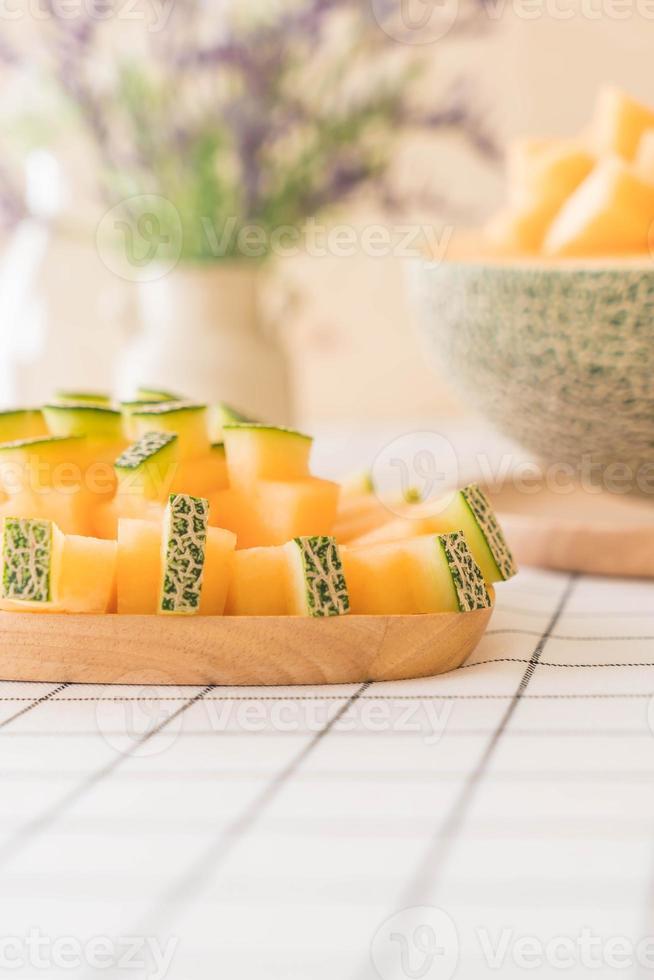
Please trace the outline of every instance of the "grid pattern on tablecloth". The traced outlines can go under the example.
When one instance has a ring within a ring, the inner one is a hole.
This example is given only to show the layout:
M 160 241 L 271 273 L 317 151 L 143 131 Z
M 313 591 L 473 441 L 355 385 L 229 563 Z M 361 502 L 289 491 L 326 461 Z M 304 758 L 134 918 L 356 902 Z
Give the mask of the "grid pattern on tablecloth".
M 527 571 L 498 590 L 498 606 L 486 636 L 462 669 L 432 679 L 330 688 L 253 689 L 0 684 L 0 764 L 4 791 L 0 800 L 2 936 L 12 937 L 16 976 L 137 977 L 317 980 L 428 977 L 604 977 L 645 975 L 651 957 L 654 799 L 654 584 Z M 34 929 L 50 940 L 39 949 L 48 969 L 35 969 L 27 938 Z M 55 938 L 73 940 L 67 964 L 53 951 Z M 127 968 L 128 945 L 143 969 Z M 111 955 L 121 962 L 115 969 L 99 969 Z M 105 936 L 107 953 L 98 959 L 97 938 Z

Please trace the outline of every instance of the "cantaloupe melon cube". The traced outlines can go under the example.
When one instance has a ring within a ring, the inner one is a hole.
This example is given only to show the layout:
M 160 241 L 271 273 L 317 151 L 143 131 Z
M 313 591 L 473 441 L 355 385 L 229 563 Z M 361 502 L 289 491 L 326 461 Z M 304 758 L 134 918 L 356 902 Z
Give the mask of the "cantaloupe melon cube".
M 206 406 L 188 402 L 163 402 L 144 406 L 130 412 L 129 430 L 136 438 L 140 438 L 150 432 L 159 431 L 176 433 L 178 437 L 179 460 L 186 460 L 206 456 L 210 451 L 210 444 L 207 427 L 207 411 Z
M 592 170 L 595 162 L 593 155 L 578 142 L 570 140 L 519 140 L 509 149 L 509 207 L 488 224 L 485 234 L 494 246 L 510 254 L 538 254 L 550 223 L 567 199 Z
M 137 519 L 121 518 L 118 523 L 117 590 L 117 613 L 122 614 L 156 614 L 161 574 L 161 526 L 156 523 Z
M 31 517 L 54 521 L 64 534 L 75 534 L 86 535 L 93 534 L 95 523 L 93 515 L 95 503 L 91 495 L 80 491 L 71 492 L 70 490 L 44 487 L 36 492 L 25 490 L 4 499 L 0 505 L 0 516 L 27 518 Z
M 431 502 L 423 508 L 416 506 L 409 517 L 400 517 L 353 541 L 352 545 L 358 547 L 370 546 L 385 542 L 398 542 L 411 538 L 457 531 L 461 530 L 464 534 L 468 545 L 487 582 L 492 583 L 512 577 L 517 570 L 512 554 L 488 498 L 475 483 L 449 495 L 438 503 Z
M 568 200 L 552 223 L 544 241 L 543 250 L 546 255 L 559 257 L 588 256 L 602 254 L 647 252 L 651 226 L 654 219 L 654 185 L 642 181 L 630 167 L 617 159 L 609 159 L 601 162 Z
M 116 539 L 118 532 L 118 521 L 124 518 L 148 521 L 150 523 L 160 524 L 163 519 L 164 504 L 157 501 L 147 500 L 133 494 L 117 494 L 112 500 L 103 502 L 93 511 L 91 522 L 91 534 L 103 539 Z
M 223 432 L 228 474 L 230 487 L 250 489 L 257 480 L 270 480 L 289 481 L 309 477 L 309 460 L 313 439 L 303 434 L 289 429 L 251 423 L 224 425 Z
M 48 430 L 41 409 L 8 409 L 0 412 L 0 443 L 47 436 Z
M 124 614 L 155 614 L 158 610 L 162 573 L 162 524 L 152 521 L 123 518 L 118 522 L 117 595 L 117 612 Z M 219 615 L 223 612 L 231 571 L 231 561 L 236 539 L 231 533 L 222 529 L 209 527 L 207 532 L 203 581 L 199 611 L 200 615 Z
M 289 481 L 258 480 L 248 491 L 231 488 L 211 495 L 210 523 L 227 528 L 237 534 L 238 549 L 284 544 L 293 537 L 331 534 L 336 517 L 340 489 L 337 484 L 314 477 Z
M 598 155 L 616 154 L 629 161 L 634 159 L 641 137 L 646 130 L 654 127 L 654 111 L 613 86 L 605 86 L 600 92 L 597 100 L 591 132 L 591 140 L 593 147 Z
M 285 615 L 287 611 L 287 562 L 283 547 L 256 547 L 236 551 L 229 586 L 225 608 L 225 615 Z
M 482 573 L 471 554 L 463 534 L 456 532 L 443 535 L 429 535 L 400 541 L 363 547 L 342 546 L 341 552 L 345 576 L 349 592 L 351 613 L 356 614 L 418 614 L 469 611 L 490 606 L 491 600 Z
M 116 603 L 116 583 L 117 545 L 116 541 L 102 540 L 96 538 L 76 535 L 65 535 L 63 554 L 58 590 L 57 606 L 63 611 L 71 613 L 101 613 L 114 612 Z
M 224 455 L 212 447 L 212 451 L 201 457 L 180 462 L 174 474 L 170 491 L 176 493 L 181 492 L 206 497 L 218 490 L 227 488 L 228 484 L 226 463 Z
M 640 179 L 647 182 L 654 182 L 654 128 L 644 132 L 640 140 L 634 164 L 634 170 Z

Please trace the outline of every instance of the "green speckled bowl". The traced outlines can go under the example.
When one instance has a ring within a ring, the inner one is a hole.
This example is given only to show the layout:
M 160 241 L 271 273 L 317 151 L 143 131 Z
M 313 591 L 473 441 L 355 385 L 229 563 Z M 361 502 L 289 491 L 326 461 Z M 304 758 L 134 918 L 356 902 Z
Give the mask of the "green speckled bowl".
M 430 349 L 436 353 L 456 388 L 505 434 L 545 461 L 564 462 L 601 476 L 623 480 L 624 491 L 654 493 L 654 264 L 645 261 L 572 264 L 425 262 L 415 264 L 413 283 L 421 309 L 421 332 Z

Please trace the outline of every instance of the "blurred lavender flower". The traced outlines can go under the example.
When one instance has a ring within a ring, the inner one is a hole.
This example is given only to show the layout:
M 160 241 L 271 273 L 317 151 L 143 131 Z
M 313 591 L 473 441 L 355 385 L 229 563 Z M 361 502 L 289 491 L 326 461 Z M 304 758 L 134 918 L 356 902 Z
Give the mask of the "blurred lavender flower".
M 254 224 L 268 233 L 281 226 L 298 227 L 305 219 L 338 205 L 360 189 L 370 189 L 389 200 L 384 180 L 398 136 L 409 130 L 429 131 L 454 130 L 464 134 L 477 152 L 492 157 L 494 145 L 461 89 L 450 92 L 438 106 L 425 111 L 412 103 L 413 82 L 426 51 L 420 45 L 399 43 L 396 35 L 383 29 L 383 19 L 397 17 L 400 0 L 374 0 L 371 6 L 361 0 L 293 0 L 229 6 L 226 0 L 166 0 L 162 30 L 149 31 L 143 22 L 119 22 L 116 0 L 89 0 L 76 18 L 63 17 L 59 3 L 49 0 L 51 17 L 42 28 L 47 68 L 74 107 L 97 154 L 100 190 L 108 207 L 139 194 L 158 195 L 174 204 L 182 221 L 185 257 L 198 260 L 235 256 L 239 229 Z M 475 31 L 487 24 L 482 0 L 464 0 L 450 34 Z M 219 232 L 230 225 L 235 230 L 218 255 L 206 235 L 207 221 Z

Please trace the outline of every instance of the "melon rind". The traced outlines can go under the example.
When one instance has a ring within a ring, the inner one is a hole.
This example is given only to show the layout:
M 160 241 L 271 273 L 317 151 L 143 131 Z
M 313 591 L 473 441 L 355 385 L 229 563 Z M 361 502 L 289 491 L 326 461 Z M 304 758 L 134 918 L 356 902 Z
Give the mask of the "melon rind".
M 290 611 L 313 617 L 327 617 L 343 615 L 349 612 L 349 595 L 337 543 L 333 537 L 325 536 L 295 538 L 285 545 L 289 562 L 289 580 L 290 590 L 289 599 Z
M 477 484 L 471 484 L 464 488 L 460 492 L 488 551 L 497 572 L 497 576 L 486 576 L 489 581 L 500 579 L 506 580 L 517 574 L 517 567 L 511 551 L 508 545 L 493 509 L 486 495 Z M 475 534 L 475 528 L 463 528 L 467 537 Z
M 48 430 L 41 409 L 27 408 L 29 409 L 8 409 L 0 412 L 0 442 L 5 442 L 47 436 Z
M 170 488 L 177 460 L 177 447 L 178 437 L 175 433 L 159 432 L 150 432 L 127 448 L 116 460 L 114 466 L 119 480 L 118 491 L 122 493 L 133 491 L 149 499 L 164 500 Z
M 58 390 L 55 394 L 53 402 L 64 404 L 84 404 L 106 406 L 111 406 L 111 396 L 105 393 L 67 390 Z
M 205 455 L 209 452 L 210 443 L 207 431 L 206 405 L 189 402 L 162 402 L 150 404 L 129 412 L 129 430 L 132 438 L 139 438 L 153 430 L 171 432 L 175 432 L 179 437 L 179 453 L 181 459 L 190 459 Z
M 178 394 L 165 390 L 143 387 L 138 387 L 136 394 L 136 399 L 142 402 L 152 403 L 155 402 L 180 402 L 186 400 Z
M 44 605 L 52 602 L 57 553 L 61 550 L 59 540 L 55 540 L 55 527 L 51 521 L 28 518 L 5 517 L 3 521 L 2 542 L 2 587 L 3 599 L 9 602 Z M 57 539 L 62 538 L 57 529 Z
M 491 599 L 481 570 L 471 553 L 464 536 L 460 531 L 437 536 L 437 541 L 443 553 L 456 594 L 457 603 L 460 612 L 468 612 L 478 609 L 489 608 L 491 604 Z
M 162 577 L 158 612 L 172 614 L 197 614 L 200 604 L 208 523 L 209 503 L 206 499 L 183 494 L 171 494 L 164 517 L 162 540 Z
M 119 442 L 123 437 L 121 412 L 117 409 L 108 406 L 83 402 L 74 403 L 70 402 L 65 404 L 48 404 L 43 407 L 43 414 L 49 429 L 53 435 L 66 437 L 83 435 L 93 439 Z

